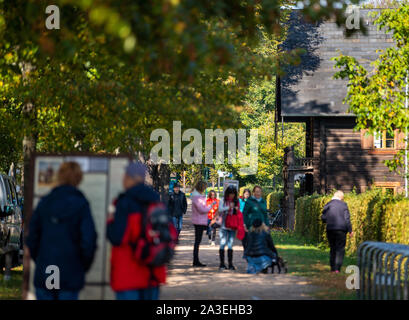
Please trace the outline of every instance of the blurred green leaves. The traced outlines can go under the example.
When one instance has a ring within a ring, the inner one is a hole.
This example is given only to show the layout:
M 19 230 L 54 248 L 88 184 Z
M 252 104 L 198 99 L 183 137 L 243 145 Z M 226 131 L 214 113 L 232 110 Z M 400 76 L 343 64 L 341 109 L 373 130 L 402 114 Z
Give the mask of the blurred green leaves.
M 271 78 L 280 71 L 280 61 L 296 62 L 297 52 L 287 53 L 277 51 L 278 39 L 283 34 L 281 24 L 289 5 L 295 1 L 217 0 L 157 0 L 153 1 L 117 0 L 56 0 L 52 3 L 60 8 L 60 30 L 45 29 L 45 2 L 41 0 L 22 0 L 0 1 L 0 105 L 0 123 L 15 143 L 12 148 L 19 151 L 22 138 L 27 135 L 35 137 L 39 151 L 68 151 L 77 150 L 101 152 L 127 151 L 148 154 L 151 146 L 149 138 L 151 131 L 157 128 L 171 129 L 173 120 L 181 120 L 184 126 L 198 129 L 240 127 L 240 114 L 249 84 Z M 312 19 L 343 15 L 341 11 L 332 9 L 334 1 L 327 0 L 328 5 L 303 12 Z M 24 106 L 33 103 L 34 109 L 27 113 Z

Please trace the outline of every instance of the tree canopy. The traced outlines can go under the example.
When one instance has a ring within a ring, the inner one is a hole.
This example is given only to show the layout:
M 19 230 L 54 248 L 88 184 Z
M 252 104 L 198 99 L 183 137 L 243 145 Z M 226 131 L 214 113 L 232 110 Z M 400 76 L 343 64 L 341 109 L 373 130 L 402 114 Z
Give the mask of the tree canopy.
M 0 0 L 0 120 L 0 131 L 4 129 L 9 143 L 18 151 L 24 136 L 33 139 L 36 151 L 70 151 L 77 150 L 101 152 L 140 152 L 146 156 L 151 146 L 149 139 L 151 131 L 156 128 L 171 129 L 173 120 L 179 120 L 187 126 L 199 129 L 236 127 L 240 125 L 239 111 L 250 83 L 274 76 L 279 70 L 280 63 L 294 56 L 286 52 L 271 55 L 261 54 L 255 50 L 263 40 L 262 33 L 279 37 L 283 32 L 281 23 L 286 9 L 293 5 L 295 1 L 244 1 L 222 0 L 215 1 L 165 0 L 152 1 L 116 0 L 57 0 L 52 3 L 60 8 L 60 29 L 48 30 L 45 26 L 47 2 L 37 0 L 22 0 L 8 1 Z M 334 17 L 340 25 L 344 23 L 343 9 L 347 5 L 342 1 L 330 1 L 324 6 L 305 0 L 302 14 L 311 21 Z

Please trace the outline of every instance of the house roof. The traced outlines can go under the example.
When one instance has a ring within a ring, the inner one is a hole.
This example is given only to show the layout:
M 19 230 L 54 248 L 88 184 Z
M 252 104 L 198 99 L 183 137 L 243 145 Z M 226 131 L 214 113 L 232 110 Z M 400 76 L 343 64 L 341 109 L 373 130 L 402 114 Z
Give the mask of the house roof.
M 370 62 L 376 60 L 379 55 L 375 50 L 384 49 L 394 45 L 391 35 L 383 30 L 377 30 L 377 26 L 373 24 L 373 18 L 368 17 L 368 13 L 377 9 L 360 9 L 360 15 L 367 30 L 367 36 L 358 31 L 347 39 L 344 27 L 338 27 L 335 22 L 328 21 L 312 24 L 305 22 L 296 9 L 290 15 L 288 35 L 282 47 L 286 50 L 302 48 L 307 52 L 301 56 L 301 63 L 296 66 L 288 66 L 284 68 L 286 75 L 281 78 L 281 87 L 280 92 L 281 100 L 280 104 L 281 114 L 284 118 L 290 117 L 294 118 L 316 116 L 354 116 L 347 112 L 349 106 L 342 102 L 347 93 L 347 80 L 333 79 L 335 61 L 330 60 L 341 53 L 355 57 L 366 68 L 370 67 Z

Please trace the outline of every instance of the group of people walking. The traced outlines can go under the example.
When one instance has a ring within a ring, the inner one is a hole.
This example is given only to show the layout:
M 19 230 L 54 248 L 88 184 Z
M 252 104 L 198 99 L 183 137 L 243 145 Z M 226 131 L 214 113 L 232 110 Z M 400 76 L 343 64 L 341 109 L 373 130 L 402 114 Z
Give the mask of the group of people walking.
M 210 191 L 207 199 L 204 193 L 207 186 L 205 182 L 201 181 L 197 183 L 191 196 L 192 202 L 192 221 L 195 231 L 195 237 L 193 253 L 193 267 L 202 267 L 207 266 L 199 260 L 199 248 L 203 236 L 203 232 L 207 231 L 211 245 L 215 244 L 216 233 L 218 229 L 220 241 L 219 248 L 219 270 L 236 270 L 233 261 L 233 244 L 235 238 L 241 240 L 244 250 L 244 257 L 248 262 L 248 273 L 254 273 L 263 272 L 271 265 L 272 261 L 277 255 L 277 251 L 273 243 L 268 226 L 268 218 L 266 202 L 262 197 L 262 190 L 260 186 L 255 186 L 252 195 L 249 189 L 244 190 L 242 198 L 239 197 L 237 188 L 231 185 L 224 191 L 224 195 L 222 199 L 218 200 L 214 191 Z M 225 261 L 226 253 L 225 247 L 227 246 L 227 266 Z

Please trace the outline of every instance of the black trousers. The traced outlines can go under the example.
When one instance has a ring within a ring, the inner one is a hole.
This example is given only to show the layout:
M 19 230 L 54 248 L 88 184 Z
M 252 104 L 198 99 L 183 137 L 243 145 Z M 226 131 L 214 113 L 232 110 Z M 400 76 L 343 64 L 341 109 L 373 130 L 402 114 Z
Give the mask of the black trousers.
M 194 225 L 195 231 L 195 237 L 193 255 L 193 263 L 198 263 L 199 261 L 199 246 L 201 242 L 204 230 L 205 232 L 207 228 L 207 226 L 205 225 Z
M 341 230 L 327 230 L 327 237 L 329 242 L 330 248 L 330 261 L 331 271 L 340 271 L 343 261 L 345 253 L 346 237 L 346 232 Z

